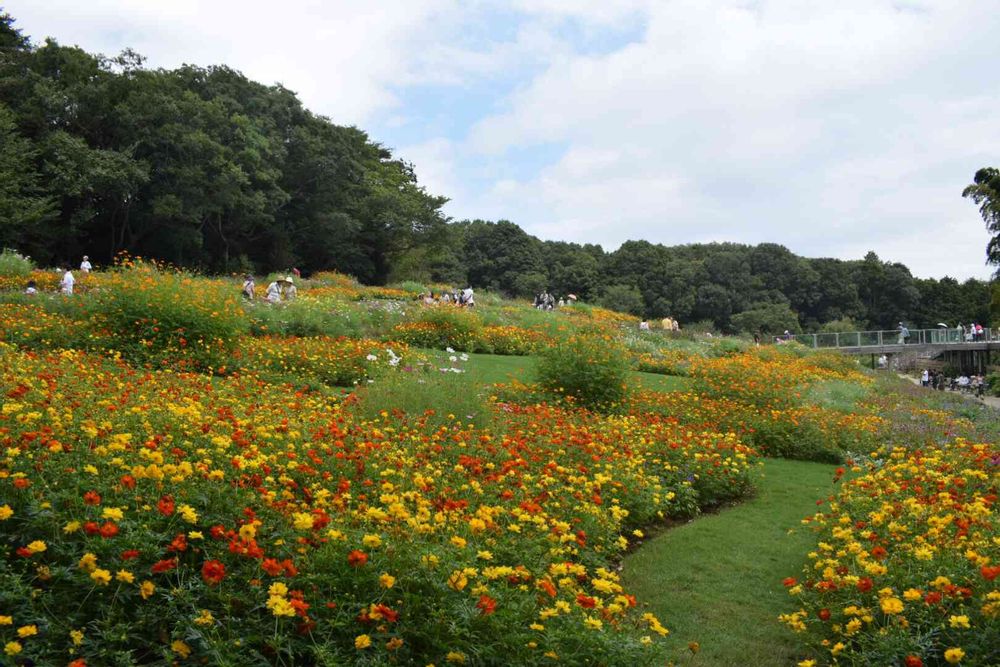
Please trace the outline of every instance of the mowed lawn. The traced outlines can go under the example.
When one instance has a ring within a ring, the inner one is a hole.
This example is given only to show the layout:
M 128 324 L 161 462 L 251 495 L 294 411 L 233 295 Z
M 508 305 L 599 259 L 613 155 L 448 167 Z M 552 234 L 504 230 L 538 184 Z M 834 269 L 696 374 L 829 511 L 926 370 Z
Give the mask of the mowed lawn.
M 799 576 L 804 556 L 814 545 L 813 535 L 799 521 L 816 510 L 816 500 L 827 498 L 834 490 L 834 465 L 771 459 L 765 463 L 758 495 L 750 501 L 663 532 L 648 541 L 624 560 L 624 586 L 663 621 L 672 632 L 668 637 L 673 655 L 686 665 L 741 666 L 788 665 L 802 657 L 791 632 L 776 619 L 779 614 L 795 610 L 792 600 L 780 583 L 787 576 Z M 701 651 L 695 656 L 688 649 L 688 642 L 699 642 Z

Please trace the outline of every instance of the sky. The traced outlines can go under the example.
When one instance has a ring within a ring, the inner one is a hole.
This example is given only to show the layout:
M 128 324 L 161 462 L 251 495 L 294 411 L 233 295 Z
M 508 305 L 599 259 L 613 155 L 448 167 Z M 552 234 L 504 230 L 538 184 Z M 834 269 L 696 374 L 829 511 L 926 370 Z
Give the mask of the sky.
M 539 238 L 601 244 L 610 251 L 631 238 L 670 245 L 715 241 L 780 243 L 802 256 L 859 259 L 872 249 L 884 260 L 904 263 L 918 277 L 988 278 L 984 249 L 989 238 L 975 205 L 960 195 L 979 167 L 1000 165 L 1000 39 L 1000 3 L 995 0 L 512 0 L 287 0 L 277 3 L 255 0 L 0 0 L 27 35 L 113 56 L 128 46 L 146 56 L 148 67 L 226 64 L 263 83 L 280 83 L 297 92 L 307 107 L 339 124 L 355 125 L 414 165 L 427 191 L 450 198 L 444 212 L 455 219 L 509 219 Z

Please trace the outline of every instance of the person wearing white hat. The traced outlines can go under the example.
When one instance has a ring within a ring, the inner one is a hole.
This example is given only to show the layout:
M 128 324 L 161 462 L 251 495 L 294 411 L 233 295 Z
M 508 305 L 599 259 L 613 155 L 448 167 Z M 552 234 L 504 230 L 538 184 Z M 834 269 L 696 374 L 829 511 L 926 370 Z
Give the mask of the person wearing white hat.
M 297 295 L 297 290 L 292 276 L 288 275 L 283 280 L 284 283 L 283 296 L 286 301 L 290 301 L 295 299 Z
M 84 255 L 81 262 L 80 266 L 80 270 L 84 273 L 88 273 L 92 270 L 92 266 L 87 255 Z

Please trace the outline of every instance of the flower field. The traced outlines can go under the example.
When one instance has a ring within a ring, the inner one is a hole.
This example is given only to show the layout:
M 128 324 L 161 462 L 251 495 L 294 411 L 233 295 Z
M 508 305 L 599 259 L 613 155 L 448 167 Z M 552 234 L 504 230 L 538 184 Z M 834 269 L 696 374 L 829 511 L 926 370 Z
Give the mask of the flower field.
M 75 296 L 0 294 L 0 640 L 7 665 L 231 664 L 235 665 L 518 664 L 658 665 L 677 659 L 664 645 L 671 619 L 654 617 L 619 580 L 621 555 L 642 543 L 647 530 L 751 497 L 764 455 L 854 464 L 838 495 L 806 522 L 819 539 L 802 575 L 785 581 L 799 607 L 782 618 L 815 652 L 815 664 L 996 664 L 999 542 L 996 512 L 998 451 L 966 418 L 879 385 L 849 359 L 788 346 L 755 349 L 732 339 L 704 341 L 623 331 L 634 319 L 580 303 L 553 314 L 487 298 L 475 310 L 416 304 L 410 288 L 366 288 L 336 273 L 301 281 L 299 299 L 277 305 L 242 302 L 232 280 L 203 278 L 129 260 L 116 270 L 87 276 L 86 289 Z M 480 387 L 465 375 L 466 352 L 538 356 L 535 383 Z M 664 393 L 637 388 L 631 368 L 690 377 L 688 391 Z
M 689 517 L 702 505 L 738 498 L 751 488 L 754 455 L 732 435 L 691 431 L 662 418 L 607 417 L 546 407 L 505 406 L 509 431 L 501 438 L 460 425 L 430 430 L 393 421 L 357 422 L 320 395 L 297 393 L 247 377 L 216 378 L 170 371 L 150 371 L 79 352 L 25 353 L 6 345 L 0 348 L 0 375 L 6 396 L 0 422 L 4 453 L 0 475 L 0 510 L 4 539 L 0 637 L 9 654 L 48 664 L 84 660 L 94 664 L 206 658 L 213 662 L 334 664 L 396 661 L 543 664 L 557 656 L 570 663 L 648 661 L 656 655 L 656 639 L 667 631 L 658 619 L 643 615 L 613 572 L 614 557 L 642 534 L 639 527 L 663 517 Z
M 1000 484 L 1000 450 L 997 446 L 958 439 L 944 446 L 913 449 L 898 447 L 877 449 L 858 468 L 860 474 L 845 481 L 837 497 L 807 521 L 819 531 L 819 540 L 800 579 L 788 578 L 785 583 L 802 608 L 781 618 L 790 628 L 809 637 L 820 650 L 823 664 L 863 665 L 1000 665 L 1000 518 L 995 510 Z

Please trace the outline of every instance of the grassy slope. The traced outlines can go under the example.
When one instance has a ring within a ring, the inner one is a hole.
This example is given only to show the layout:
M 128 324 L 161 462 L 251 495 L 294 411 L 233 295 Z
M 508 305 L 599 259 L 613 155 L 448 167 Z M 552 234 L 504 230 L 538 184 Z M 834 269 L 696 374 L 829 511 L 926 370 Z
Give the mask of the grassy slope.
M 477 383 L 488 384 L 507 382 L 513 378 L 525 382 L 530 382 L 535 360 L 531 357 L 510 356 L 481 354 L 471 354 L 468 368 Z M 633 372 L 632 376 L 647 389 L 661 391 L 673 391 L 686 389 L 690 381 L 686 378 L 646 373 Z M 442 355 L 440 351 L 426 351 L 432 354 Z
M 683 656 L 682 664 L 719 665 L 788 665 L 796 655 L 796 641 L 775 617 L 792 610 L 791 600 L 780 583 L 783 578 L 799 574 L 804 554 L 813 547 L 813 536 L 799 525 L 802 518 L 815 510 L 815 501 L 833 492 L 833 465 L 783 460 L 767 460 L 757 498 L 712 516 L 705 516 L 649 540 L 625 561 L 626 589 L 636 594 L 671 630 L 672 654 Z M 701 653 L 693 658 L 686 648 L 689 641 L 700 642 Z

